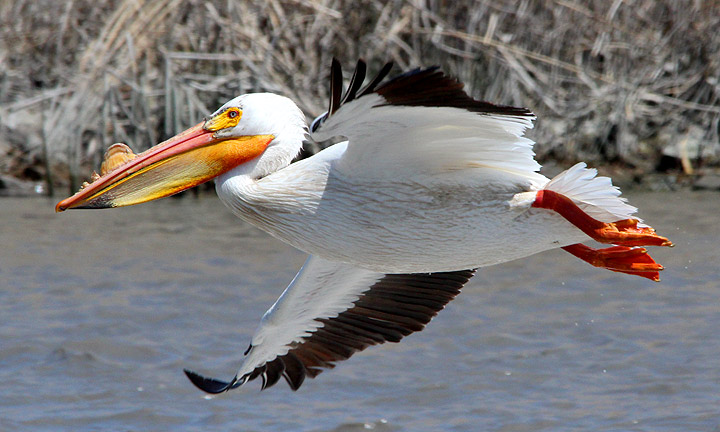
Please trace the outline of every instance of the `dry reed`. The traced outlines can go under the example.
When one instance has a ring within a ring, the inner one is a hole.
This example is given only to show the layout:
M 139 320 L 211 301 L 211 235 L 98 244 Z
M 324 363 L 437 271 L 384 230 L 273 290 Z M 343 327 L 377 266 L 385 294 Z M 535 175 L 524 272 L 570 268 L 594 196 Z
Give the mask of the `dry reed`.
M 371 70 L 392 59 L 399 70 L 436 63 L 465 82 L 473 96 L 494 102 L 530 107 L 541 117 L 534 135 L 540 160 L 571 162 L 582 158 L 594 164 L 619 163 L 633 172 L 651 172 L 674 158 L 685 172 L 716 165 L 720 159 L 720 3 L 716 1 L 652 0 L 461 1 L 427 0 L 352 1 L 340 0 L 264 0 L 260 1 L 140 0 L 18 0 L 0 3 L 0 155 L 0 173 L 37 181 L 53 172 L 57 183 L 76 183 L 97 165 L 101 152 L 111 143 L 122 140 L 138 152 L 194 123 L 232 96 L 249 91 L 273 91 L 292 97 L 311 117 L 323 111 L 328 96 L 326 78 L 331 58 L 336 56 L 349 68 L 359 56 L 370 62 Z

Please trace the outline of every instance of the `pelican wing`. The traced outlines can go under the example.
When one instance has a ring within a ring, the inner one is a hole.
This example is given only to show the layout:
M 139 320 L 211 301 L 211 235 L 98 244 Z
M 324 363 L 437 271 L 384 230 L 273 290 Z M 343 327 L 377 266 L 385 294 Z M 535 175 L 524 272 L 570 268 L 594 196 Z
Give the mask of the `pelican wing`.
M 474 270 L 417 274 L 383 274 L 311 256 L 284 292 L 263 317 L 246 353 L 246 358 L 235 378 L 229 382 L 203 377 L 191 371 L 184 371 L 195 385 L 208 393 L 220 393 L 260 377 L 262 381 L 262 389 L 272 386 L 283 376 L 293 390 L 298 390 L 306 376 L 314 378 L 325 368 L 333 368 L 335 362 L 347 359 L 355 353 L 373 345 L 389 342 L 397 342 L 410 333 L 419 331 L 450 301 L 459 293 L 461 288 L 474 275 Z
M 379 84 L 377 78 L 358 92 L 358 82 L 364 79 L 365 69 L 364 64 L 356 69 L 346 96 L 341 97 L 341 82 L 338 62 L 333 62 L 330 110 L 314 122 L 312 138 L 320 142 L 340 135 L 348 139 L 347 150 L 336 166 L 339 171 L 356 176 L 379 178 L 421 173 L 428 174 L 471 168 L 482 168 L 534 177 L 540 166 L 534 159 L 531 140 L 522 137 L 525 130 L 532 127 L 534 116 L 528 109 L 497 105 L 473 99 L 464 92 L 462 83 L 446 75 L 436 67 L 413 70 Z M 384 76 L 389 69 L 386 65 L 379 76 Z

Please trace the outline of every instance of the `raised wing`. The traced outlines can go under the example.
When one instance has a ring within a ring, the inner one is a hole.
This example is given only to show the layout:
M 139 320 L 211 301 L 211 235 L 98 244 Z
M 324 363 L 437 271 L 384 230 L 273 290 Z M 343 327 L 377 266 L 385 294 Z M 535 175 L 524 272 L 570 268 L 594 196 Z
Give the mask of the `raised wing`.
M 474 275 L 474 270 L 424 274 L 383 274 L 310 256 L 295 278 L 271 308 L 264 315 L 247 351 L 245 360 L 237 375 L 229 382 L 203 377 L 186 369 L 186 374 L 197 387 L 209 393 L 221 393 L 260 377 L 263 389 L 273 385 L 283 376 L 293 390 L 298 390 L 306 377 L 314 378 L 325 368 L 333 368 L 335 362 L 347 359 L 355 353 L 373 345 L 389 342 L 398 342 L 406 335 L 420 330 L 459 293 L 461 288 Z
M 388 64 L 364 89 L 358 89 L 365 74 L 365 65 L 361 60 L 353 76 L 348 91 L 342 96 L 342 82 L 339 63 L 333 62 L 331 70 L 331 99 L 329 111 L 314 121 L 312 138 L 320 142 L 335 136 L 345 136 L 350 143 L 337 168 L 349 174 L 372 177 L 397 176 L 399 172 L 416 173 L 420 170 L 429 174 L 467 168 L 484 168 L 509 172 L 533 178 L 540 167 L 534 159 L 531 140 L 522 137 L 525 129 L 531 128 L 534 115 L 527 109 L 493 104 L 473 99 L 464 92 L 462 83 L 446 75 L 437 67 L 413 70 L 381 83 L 389 68 Z

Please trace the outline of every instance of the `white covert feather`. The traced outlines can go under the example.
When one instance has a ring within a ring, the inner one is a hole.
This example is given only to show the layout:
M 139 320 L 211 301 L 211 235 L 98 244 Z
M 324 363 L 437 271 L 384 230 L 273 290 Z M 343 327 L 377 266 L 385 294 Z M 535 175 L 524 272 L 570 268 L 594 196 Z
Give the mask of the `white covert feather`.
M 608 222 L 629 218 L 637 209 L 627 204 L 607 177 L 596 177 L 596 171 L 580 163 L 550 180 L 538 173 L 531 140 L 521 136 L 532 124 L 532 117 L 476 114 L 457 108 L 390 106 L 376 93 L 346 103 L 326 121 L 312 137 L 318 141 L 339 136 L 348 138 L 307 159 L 290 164 L 307 132 L 303 116 L 290 101 L 273 95 L 258 94 L 239 97 L 225 105 L 242 105 L 243 117 L 237 127 L 245 134 L 273 134 L 276 138 L 261 157 L 216 179 L 217 195 L 238 216 L 278 238 L 312 255 L 287 289 L 264 316 L 252 341 L 253 347 L 238 375 L 243 375 L 289 351 L 289 346 L 321 325 L 314 319 L 333 317 L 352 306 L 352 302 L 385 273 L 423 273 L 471 269 L 513 260 L 546 250 L 586 241 L 590 238 L 556 212 L 531 207 L 537 190 L 543 188 L 567 195 L 594 218 Z
M 348 103 L 326 121 L 312 137 L 317 140 L 324 140 L 334 136 L 345 136 L 349 141 L 348 151 L 336 167 L 349 175 L 369 177 L 395 177 L 399 175 L 412 175 L 421 171 L 430 174 L 452 170 L 482 167 L 505 171 L 538 181 L 536 172 L 541 167 L 534 159 L 532 148 L 533 142 L 521 136 L 527 128 L 532 128 L 533 117 L 486 115 L 470 112 L 460 108 L 440 107 L 417 107 L 385 105 L 382 96 L 371 94 Z
M 240 368 L 237 376 L 242 376 L 259 366 L 287 353 L 291 342 L 296 342 L 322 325 L 314 319 L 319 318 L 331 318 L 351 307 L 353 302 L 374 283 L 381 278 L 383 274 L 361 269 L 351 265 L 330 261 L 310 256 L 294 279 L 275 303 L 264 315 L 251 342 L 253 347 Z

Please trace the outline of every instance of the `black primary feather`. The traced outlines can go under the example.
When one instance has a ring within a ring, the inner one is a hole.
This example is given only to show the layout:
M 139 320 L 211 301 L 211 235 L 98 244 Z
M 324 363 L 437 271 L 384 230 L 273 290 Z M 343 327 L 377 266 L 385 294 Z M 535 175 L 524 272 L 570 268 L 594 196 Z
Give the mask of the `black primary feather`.
M 341 64 L 334 58 L 331 69 L 331 98 L 329 111 L 316 118 L 311 124 L 311 132 L 315 132 L 322 124 L 326 120 L 334 114 L 345 104 L 369 94 L 375 93 L 383 97 L 386 102 L 378 105 L 414 106 L 435 107 L 448 107 L 464 109 L 468 111 L 480 114 L 490 114 L 534 117 L 533 113 L 526 108 L 501 105 L 475 99 L 468 95 L 464 90 L 464 84 L 453 77 L 445 75 L 438 65 L 426 68 L 418 68 L 405 72 L 386 81 L 382 82 L 392 68 L 392 62 L 386 63 L 377 75 L 364 88 L 358 88 L 365 76 L 366 66 L 364 60 L 359 60 L 352 78 L 349 89 L 342 98 L 342 79 Z
M 271 387 L 283 376 L 292 390 L 298 390 L 306 377 L 314 378 L 325 369 L 333 368 L 336 362 L 348 359 L 355 353 L 363 350 L 370 346 L 390 342 L 398 342 L 404 337 L 414 332 L 421 331 L 440 310 L 460 293 L 460 289 L 474 274 L 474 270 L 412 274 L 387 274 L 370 287 L 354 302 L 352 307 L 334 317 L 317 319 L 322 326 L 300 340 L 291 344 L 288 352 L 260 365 L 242 377 L 237 377 L 229 382 L 203 377 L 186 369 L 185 374 L 201 390 L 214 394 L 224 392 L 260 377 L 262 381 L 261 389 Z
M 376 76 L 365 86 L 361 88 L 366 77 L 367 67 L 365 60 L 359 59 L 349 85 L 347 92 L 343 95 L 342 67 L 337 59 L 333 58 L 331 66 L 330 79 L 330 98 L 328 111 L 315 118 L 311 123 L 310 132 L 316 132 L 324 121 L 331 116 L 343 105 L 365 95 L 373 92 L 375 88 L 387 75 L 392 67 L 393 63 L 389 62 L 384 65 Z

